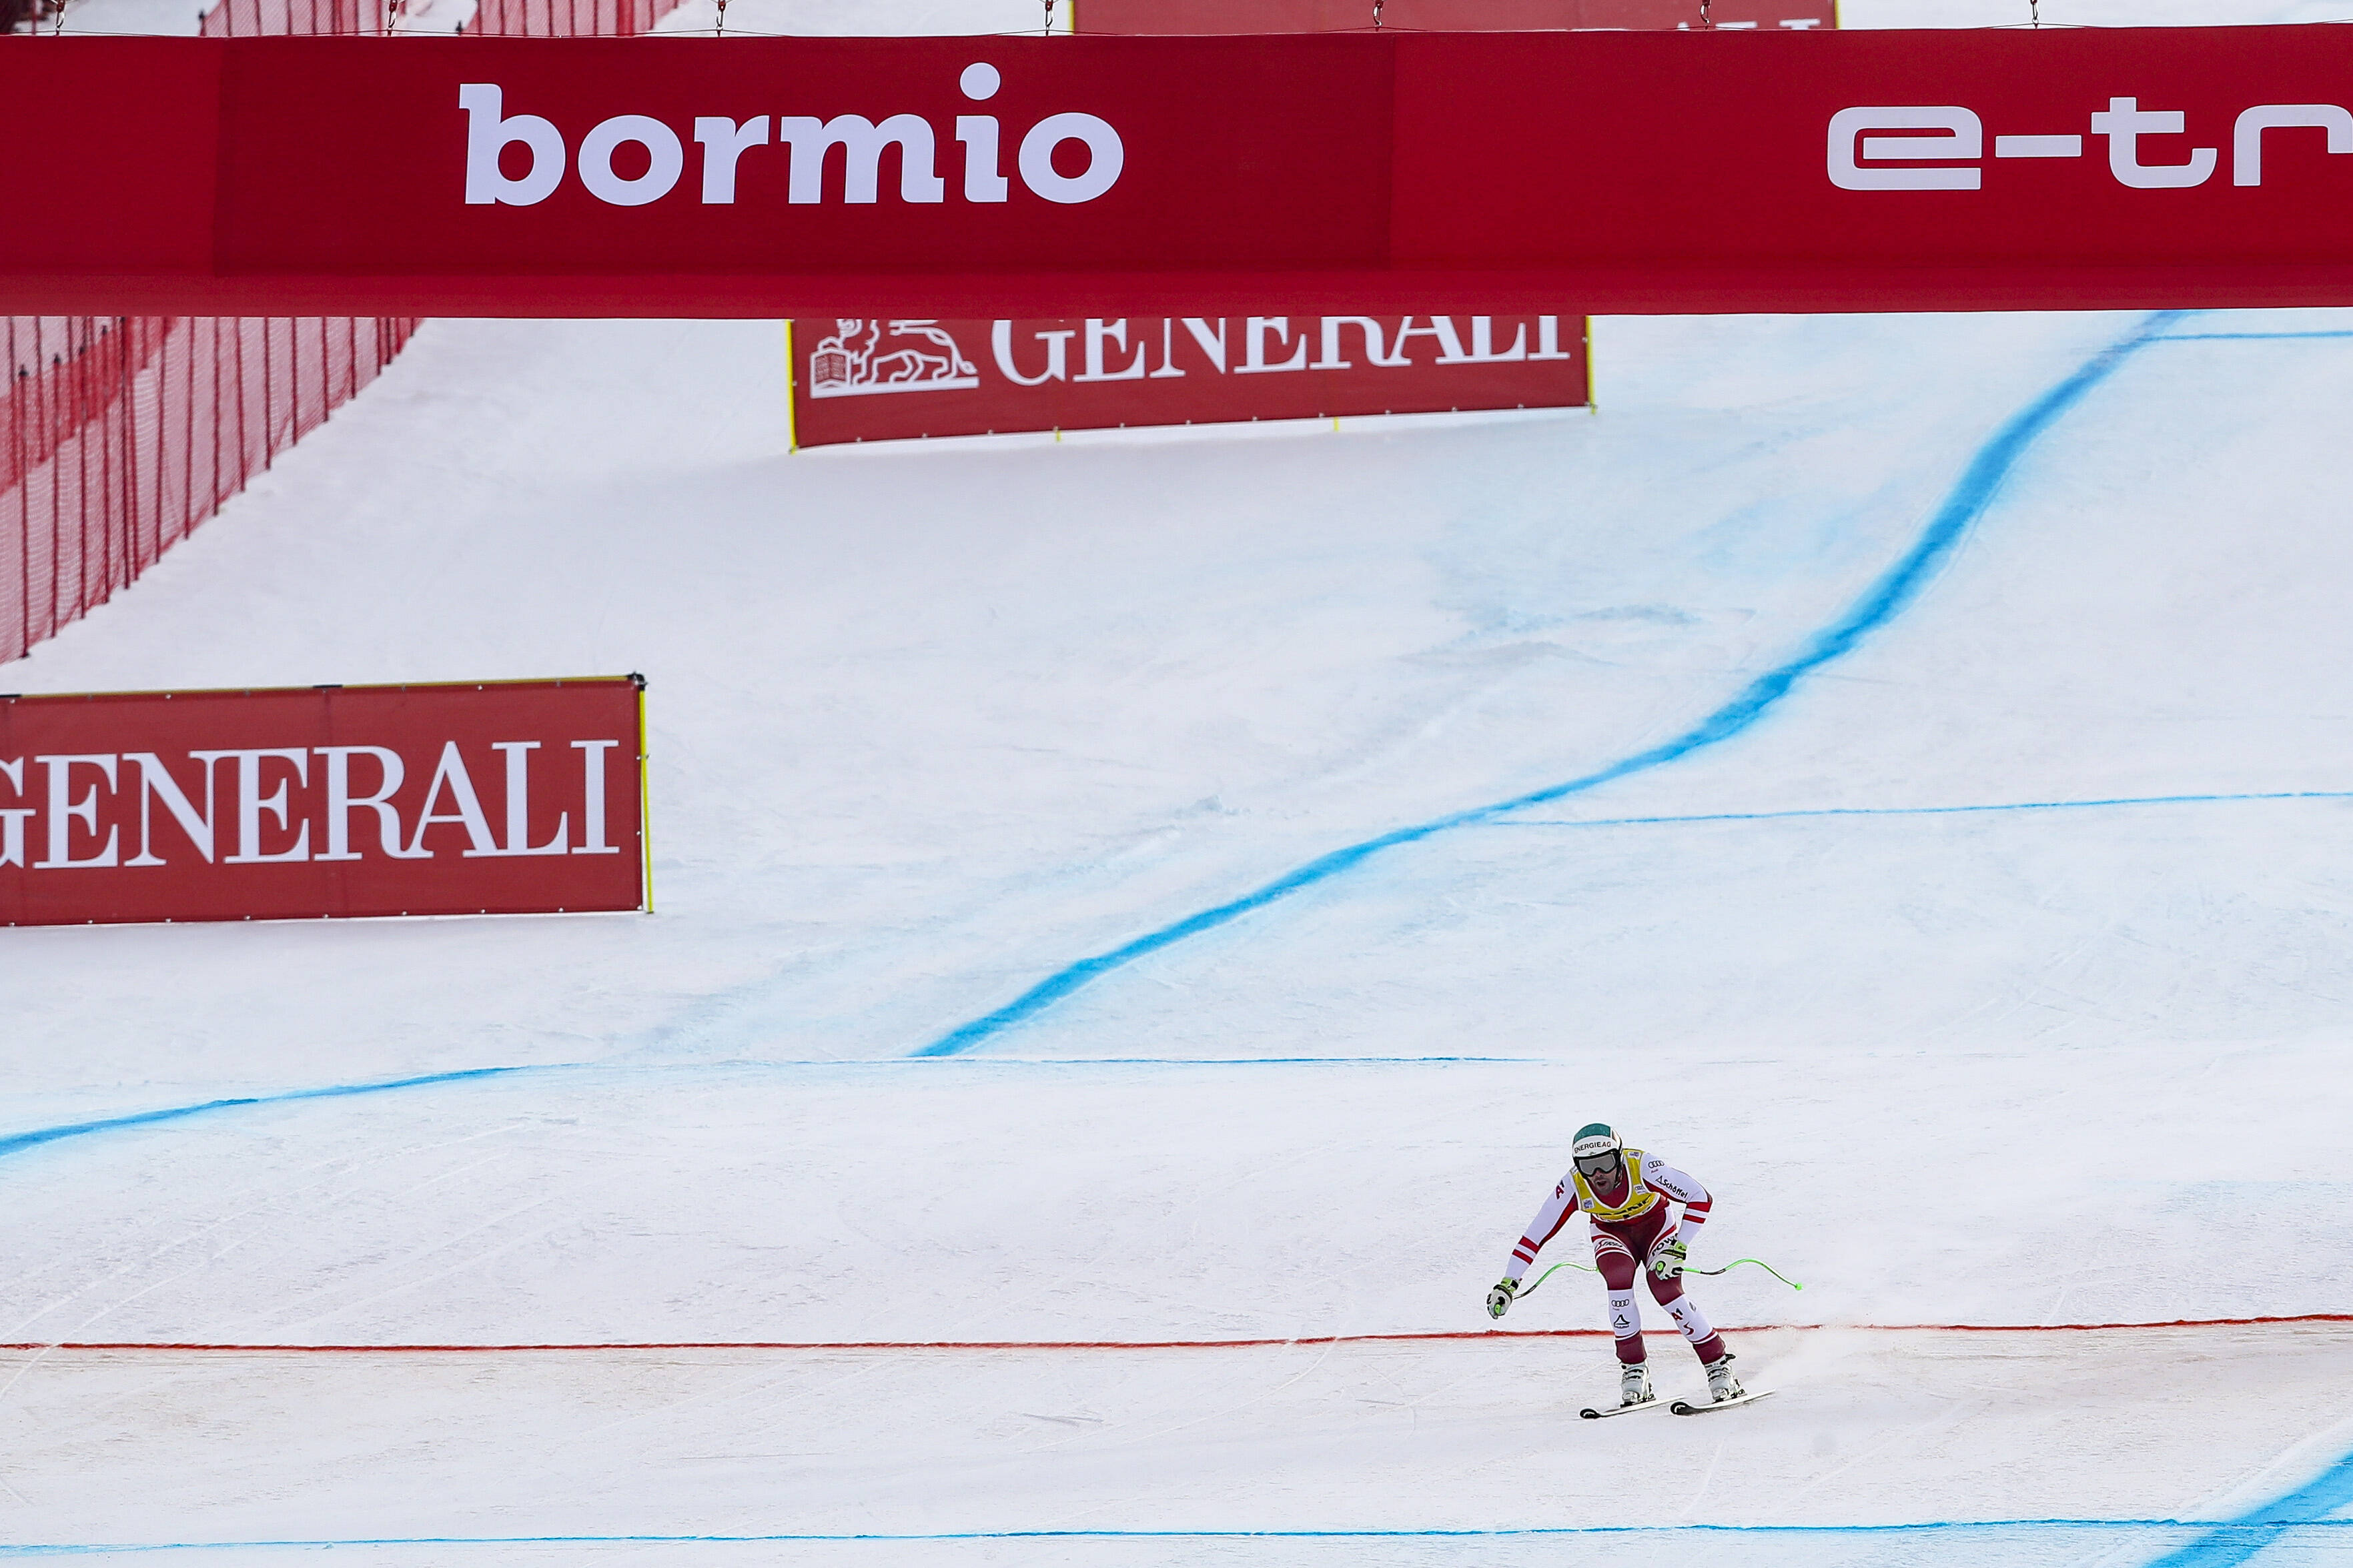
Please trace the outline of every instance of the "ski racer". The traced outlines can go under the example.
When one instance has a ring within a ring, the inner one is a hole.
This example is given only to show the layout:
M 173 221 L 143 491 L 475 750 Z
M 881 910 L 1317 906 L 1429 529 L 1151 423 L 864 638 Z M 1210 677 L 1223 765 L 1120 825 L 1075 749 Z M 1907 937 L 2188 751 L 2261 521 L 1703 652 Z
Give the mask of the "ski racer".
M 1621 1364 L 1621 1407 L 1648 1403 L 1656 1397 L 1650 1382 L 1635 1288 L 1636 1275 L 1647 1266 L 1651 1295 L 1671 1314 L 1703 1364 L 1714 1403 L 1737 1399 L 1744 1392 L 1729 1365 L 1735 1358 L 1681 1284 L 1690 1240 L 1709 1217 L 1713 1199 L 1704 1185 L 1654 1154 L 1627 1147 L 1609 1125 L 1592 1122 L 1578 1130 L 1573 1143 L 1573 1167 L 1547 1199 L 1515 1247 L 1504 1276 L 1485 1298 L 1491 1318 L 1503 1318 L 1518 1291 L 1521 1277 L 1545 1245 L 1580 1210 L 1587 1215 L 1598 1268 L 1607 1289 L 1617 1356 Z M 1671 1216 L 1670 1201 L 1684 1205 L 1680 1222 Z

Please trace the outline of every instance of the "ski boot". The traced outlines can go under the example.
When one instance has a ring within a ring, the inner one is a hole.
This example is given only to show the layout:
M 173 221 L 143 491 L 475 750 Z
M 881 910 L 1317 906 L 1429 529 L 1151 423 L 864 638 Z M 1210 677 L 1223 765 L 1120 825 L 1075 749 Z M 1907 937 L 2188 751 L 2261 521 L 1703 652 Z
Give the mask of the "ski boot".
M 1704 1363 L 1703 1369 L 1707 1377 L 1713 1403 L 1720 1403 L 1742 1397 L 1745 1390 L 1731 1370 L 1729 1364 L 1736 1357 L 1727 1352 L 1715 1361 Z
M 1656 1397 L 1644 1363 L 1630 1363 L 1621 1365 L 1621 1407 L 1648 1403 Z

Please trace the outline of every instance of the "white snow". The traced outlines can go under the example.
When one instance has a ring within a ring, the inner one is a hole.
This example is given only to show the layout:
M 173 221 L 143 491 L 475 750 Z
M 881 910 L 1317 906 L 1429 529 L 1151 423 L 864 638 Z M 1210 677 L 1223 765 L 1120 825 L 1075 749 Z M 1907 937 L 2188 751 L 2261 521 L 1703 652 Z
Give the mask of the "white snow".
M 1752 1336 L 1794 1387 L 1767 1404 L 1694 1421 L 1660 1411 L 1590 1425 L 1542 1398 L 1498 1399 L 1499 1388 L 1566 1396 L 1559 1343 L 1531 1341 L 1106 1352 L 687 1351 L 347 1359 L 52 1352 L 14 1396 L 21 1418 L 42 1426 L 42 1463 L 12 1470 L 11 1485 L 39 1489 L 56 1531 L 91 1541 L 121 1534 L 121 1475 L 153 1475 L 151 1507 L 226 1540 L 396 1538 L 416 1533 L 417 1498 L 382 1484 L 388 1472 L 432 1496 L 438 1532 L 511 1536 L 839 1534 L 1092 1529 L 1243 1531 L 1282 1525 L 1404 1531 L 1559 1521 L 1638 1530 L 1727 1518 L 1786 1527 L 1902 1524 L 1942 1506 L 2012 1518 L 2137 1518 L 2150 1499 L 2141 1468 L 2227 1475 L 2242 1453 L 2276 1445 L 2282 1421 L 2327 1422 L 2337 1406 L 2327 1389 L 2353 1332 L 2170 1330 L 2139 1335 L 2134 1354 L 2199 1358 L 2198 1376 L 2160 1394 L 2119 1384 L 2077 1351 L 2031 1336 Z M 1829 1535 L 1625 1542 L 1677 1562 L 1903 1563 L 1906 1542 Z M 1359 1542 L 1353 1561 L 1598 1561 L 1575 1539 L 1501 1557 L 1497 1542 Z M 2035 1531 L 1964 1535 L 1946 1561 L 2076 1561 L 2126 1532 L 2073 1531 L 2072 1557 L 2052 1558 Z M 1009 1561 L 1105 1562 L 1103 1542 L 1029 1548 Z M 855 1561 L 987 1561 L 894 1542 Z M 2234 1380 L 2294 1380 L 2270 1402 L 2217 1398 Z M 1261 1544 L 1233 1561 L 1296 1562 L 1291 1543 Z M 1202 1561 L 1198 1540 L 1134 1560 Z M 629 1556 L 700 1563 L 708 1547 Z M 2153 1414 L 2166 1418 L 2120 1440 L 2117 1426 Z M 1668 1380 L 1687 1394 L 1702 1381 L 1685 1365 Z M 265 1554 L 206 1552 L 205 1562 L 261 1561 Z M 2190 1532 L 2137 1531 L 2154 1544 Z
M 2001 1523 L 2232 1519 L 2337 1470 L 2347 1324 L 2036 1332 L 2030 1326 L 2331 1312 L 2353 1284 L 2345 1052 L 2353 906 L 2353 561 L 2338 463 L 2353 375 L 2349 311 L 2184 316 L 2047 422 L 1907 601 L 1730 738 L 1586 791 L 1431 832 L 1105 973 L 952 1057 L 914 1057 L 1047 978 L 1383 834 L 1541 792 L 1683 736 L 1841 620 L 1927 534 L 1994 438 L 2141 316 L 1605 320 L 1595 328 L 1601 411 L 787 452 L 776 322 L 432 322 L 383 379 L 133 588 L 5 672 L 24 691 L 644 672 L 651 679 L 657 915 L 0 932 L 0 1183 L 9 1219 L 0 1341 L 339 1345 L 1206 1340 L 1464 1331 L 1582 1121 L 1609 1119 L 1718 1190 L 1694 1262 L 1773 1261 L 1692 1286 L 1722 1324 L 1836 1326 L 1733 1336 L 1767 1404 L 1703 1419 L 1576 1420 L 1615 1384 L 1603 1339 L 1493 1338 L 1181 1350 L 764 1349 L 395 1354 L 38 1350 L 0 1363 L 0 1514 L 6 1543 L 426 1542 L 332 1549 L 367 1563 L 1538 1563 L 1630 1553 L 1680 1563 L 2142 1563 L 2201 1536 L 2189 1526 Z M 203 1103 L 496 1067 L 501 1075 L 211 1110 L 11 1148 L 9 1134 Z M 1504 1327 L 1597 1329 L 1599 1290 L 1564 1271 Z M 971 1532 L 1569 1530 L 1635 1535 L 949 1537 Z M 2263 1568 L 2353 1555 L 2353 1532 L 2321 1525 L 2261 1546 Z M 1656 1340 L 1662 1384 L 1696 1387 L 1687 1352 Z M 219 1547 L 206 1563 L 275 1563 L 305 1548 Z M 1982 1335 L 1858 1326 L 2006 1324 Z

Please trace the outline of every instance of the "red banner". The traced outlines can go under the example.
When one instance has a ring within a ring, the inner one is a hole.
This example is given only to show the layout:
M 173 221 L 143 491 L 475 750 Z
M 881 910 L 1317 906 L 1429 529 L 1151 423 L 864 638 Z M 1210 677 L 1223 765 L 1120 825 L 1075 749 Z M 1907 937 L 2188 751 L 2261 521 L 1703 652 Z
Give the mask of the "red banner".
M 1584 317 L 1554 315 L 1144 317 L 996 321 L 874 318 L 791 322 L 794 442 L 812 446 L 874 439 L 1499 408 L 1580 406 L 1589 402 Z
M 1376 26 L 1419 31 L 1526 31 L 1575 29 L 1826 28 L 1837 26 L 1836 0 L 1713 0 L 1704 14 L 1698 0 L 1383 0 L 1377 14 L 1374 0 L 1071 0 L 1074 31 L 1082 34 L 1136 36 L 1263 34 L 1369 30 Z
M 2353 29 L 2318 26 L 2149 29 L 1330 34 L 1253 37 L 638 40 L 36 39 L 0 51 L 0 101 L 41 132 L 41 156 L 0 159 L 1 298 L 16 310 L 223 310 L 259 297 L 274 310 L 829 316 L 843 308 L 986 319 L 1188 310 L 1545 309 L 1566 298 L 1592 311 L 2318 304 L 2353 300 Z
M 635 910 L 646 906 L 641 683 L 637 679 L 0 698 L 0 925 Z

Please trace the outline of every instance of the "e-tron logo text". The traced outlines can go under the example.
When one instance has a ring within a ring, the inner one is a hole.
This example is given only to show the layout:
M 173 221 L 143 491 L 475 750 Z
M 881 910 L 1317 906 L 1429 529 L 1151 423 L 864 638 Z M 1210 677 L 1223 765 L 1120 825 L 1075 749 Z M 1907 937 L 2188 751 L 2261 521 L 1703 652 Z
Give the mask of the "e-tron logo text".
M 622 114 L 604 120 L 585 133 L 575 154 L 556 124 L 534 113 L 506 114 L 504 89 L 497 83 L 462 84 L 459 101 L 468 119 L 464 201 L 469 205 L 533 205 L 546 199 L 562 184 L 569 163 L 584 189 L 612 206 L 639 206 L 662 199 L 680 184 L 688 162 L 685 142 L 669 122 L 645 114 Z M 938 137 L 931 121 L 900 111 L 875 121 L 860 115 L 773 117 L 761 114 L 741 121 L 726 116 L 694 116 L 691 134 L 699 146 L 700 199 L 704 205 L 734 204 L 739 165 L 773 145 L 787 157 L 786 203 L 816 205 L 827 201 L 828 155 L 840 147 L 839 201 L 856 205 L 879 202 L 883 153 L 895 146 L 899 163 L 898 198 L 908 205 L 946 202 L 948 186 L 938 172 Z M 1049 114 L 1021 134 L 1013 162 L 1022 185 L 1043 200 L 1066 205 L 1091 202 L 1113 187 L 1124 168 L 1124 148 L 1116 129 L 1093 113 Z M 970 204 L 1008 202 L 1012 183 L 1001 166 L 999 120 L 991 114 L 959 114 L 953 133 L 963 148 L 961 197 Z M 977 61 L 962 71 L 958 85 L 966 99 L 984 101 L 1000 89 L 1000 72 Z M 1071 142 L 1082 145 L 1088 157 L 1083 171 L 1068 174 L 1056 167 L 1056 151 Z M 524 172 L 510 176 L 501 166 L 501 153 L 517 143 L 530 154 Z M 643 171 L 625 175 L 615 168 L 617 152 L 632 142 L 642 151 L 628 161 Z
M 1832 115 L 1828 127 L 1827 168 L 1830 181 L 1841 189 L 1862 191 L 1974 191 L 1981 188 L 1987 140 L 1980 116 L 1964 106 L 1908 106 L 1847 107 Z M 2088 133 L 2106 139 L 2109 173 L 2123 186 L 2149 191 L 2203 185 L 2218 170 L 2221 149 L 2211 146 L 2144 147 L 2142 139 L 2186 136 L 2185 112 L 2141 110 L 2137 98 L 2118 97 L 2088 116 Z M 2261 185 L 2264 132 L 2293 128 L 2323 131 L 2328 153 L 2353 153 L 2353 112 L 2335 104 L 2259 104 L 2238 114 L 2231 131 L 2231 182 L 2237 186 Z M 2072 159 L 2085 156 L 2084 134 L 2039 133 L 1997 134 L 1990 139 L 1993 159 Z

